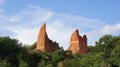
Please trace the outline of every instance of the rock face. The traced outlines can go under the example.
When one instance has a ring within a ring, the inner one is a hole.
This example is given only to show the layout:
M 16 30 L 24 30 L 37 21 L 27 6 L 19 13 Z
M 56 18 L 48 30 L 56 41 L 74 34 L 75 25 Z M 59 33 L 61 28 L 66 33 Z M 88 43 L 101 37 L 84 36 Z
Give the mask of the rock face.
M 41 28 L 39 32 L 37 43 L 36 48 L 37 50 L 42 51 L 52 52 L 59 49 L 58 43 L 54 42 L 51 42 L 53 41 L 49 39 L 47 35 L 46 28 L 46 24 L 44 23 Z
M 89 49 L 87 46 L 87 39 L 86 35 L 83 35 L 83 37 L 79 35 L 79 32 L 77 28 L 73 33 L 70 40 L 70 45 L 68 49 L 69 50 L 73 53 L 71 54 L 75 54 L 78 53 L 83 54 L 88 53 Z

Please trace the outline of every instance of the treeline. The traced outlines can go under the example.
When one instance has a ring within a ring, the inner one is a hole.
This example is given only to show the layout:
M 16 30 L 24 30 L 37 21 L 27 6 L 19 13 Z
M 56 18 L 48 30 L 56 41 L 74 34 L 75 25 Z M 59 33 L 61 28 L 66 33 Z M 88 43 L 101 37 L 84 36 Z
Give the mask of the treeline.
M 96 40 L 95 46 L 89 46 L 90 50 L 88 54 L 81 55 L 79 54 L 72 55 L 71 51 L 66 51 L 62 48 L 52 53 L 43 52 L 39 52 L 35 50 L 36 46 L 36 43 L 30 46 L 24 45 L 17 40 L 18 39 L 13 39 L 9 37 L 0 37 L 0 67 L 120 67 L 120 36 L 104 35 L 106 36 L 101 37 L 97 42 Z

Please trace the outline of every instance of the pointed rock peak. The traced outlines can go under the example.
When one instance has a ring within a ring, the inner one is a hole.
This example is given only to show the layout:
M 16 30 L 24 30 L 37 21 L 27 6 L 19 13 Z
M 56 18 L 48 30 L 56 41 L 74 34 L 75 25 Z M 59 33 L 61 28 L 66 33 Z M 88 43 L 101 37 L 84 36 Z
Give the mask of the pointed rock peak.
M 46 26 L 46 23 L 43 23 L 43 26 Z
M 77 29 L 72 33 L 75 35 L 79 36 L 79 30 Z
M 75 35 L 79 35 L 79 30 L 77 29 L 72 33 Z
M 44 23 L 41 28 L 42 31 L 46 31 L 46 23 Z
M 77 28 L 73 33 L 71 37 L 71 41 L 75 41 L 79 39 L 79 32 Z
M 79 31 L 80 30 L 76 29 L 75 32 L 79 33 Z
M 46 24 L 45 22 L 42 26 L 42 27 L 46 28 Z
M 79 35 L 79 32 L 77 28 L 73 33 L 70 40 L 70 45 L 68 49 L 69 50 L 73 53 L 71 54 L 81 53 L 79 54 L 84 54 L 88 53 L 89 49 L 87 46 L 87 39 L 86 35 L 82 36 Z
M 59 49 L 58 43 L 54 42 L 51 42 L 53 41 L 49 39 L 47 35 L 46 26 L 45 22 L 41 27 L 38 35 L 37 45 L 36 49 L 42 51 L 52 52 Z

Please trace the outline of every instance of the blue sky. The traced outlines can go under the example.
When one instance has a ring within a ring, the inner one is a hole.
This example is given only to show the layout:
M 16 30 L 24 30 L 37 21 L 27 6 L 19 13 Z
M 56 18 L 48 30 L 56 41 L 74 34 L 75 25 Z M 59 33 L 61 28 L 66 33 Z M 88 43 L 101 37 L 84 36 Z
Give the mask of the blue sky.
M 80 36 L 81 35 L 86 34 L 88 37 L 88 45 L 94 45 L 95 40 L 96 41 L 102 36 L 106 34 L 119 35 L 120 33 L 120 8 L 120 1 L 118 0 L 76 0 L 34 0 L 0 0 L 0 35 L 3 36 L 9 36 L 13 38 L 17 38 L 18 39 L 25 44 L 30 44 L 34 43 L 37 39 L 39 29 L 43 23 L 44 22 L 46 22 L 47 26 L 47 31 L 49 38 L 58 42 L 59 42 L 60 46 L 62 46 L 66 49 L 67 47 L 68 49 L 70 37 L 73 31 L 77 28 L 79 29 Z

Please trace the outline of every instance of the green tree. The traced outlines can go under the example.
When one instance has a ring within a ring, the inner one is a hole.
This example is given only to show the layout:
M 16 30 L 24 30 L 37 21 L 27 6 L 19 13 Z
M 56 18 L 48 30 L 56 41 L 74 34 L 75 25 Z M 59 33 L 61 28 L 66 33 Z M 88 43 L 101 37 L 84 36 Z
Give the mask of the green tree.
M 55 63 L 56 63 L 65 59 L 66 53 L 63 49 L 62 47 L 61 49 L 57 50 L 56 51 L 52 53 L 52 62 Z
M 20 59 L 19 60 L 19 66 L 17 67 L 29 67 L 28 63 Z
M 36 46 L 37 43 L 36 42 L 30 46 L 30 49 L 33 50 L 37 47 Z
M 0 59 L 1 57 L 3 61 L 5 59 L 13 65 L 13 67 L 14 67 L 18 66 L 19 62 L 18 58 L 17 60 L 17 55 L 18 55 L 21 49 L 21 44 L 22 46 L 21 42 L 20 44 L 18 40 L 9 38 L 10 37 L 0 37 Z
M 38 67 L 54 67 L 54 65 L 52 63 L 52 54 L 50 53 L 48 53 L 44 51 L 44 52 L 39 53 L 41 54 L 41 60 L 38 65 Z
M 120 55 L 120 46 L 116 46 L 116 48 L 112 50 L 111 55 L 109 59 L 109 61 L 113 66 L 120 67 L 120 57 L 119 59 Z
M 0 62 L 0 67 L 12 67 L 11 63 L 9 63 L 6 59 Z
M 99 42 L 96 42 L 96 44 L 95 48 L 96 48 L 95 52 L 96 52 L 109 51 L 113 49 L 113 41 L 112 41 L 114 37 L 111 35 L 106 35 L 102 37 L 97 41 Z
M 95 56 L 93 57 L 97 59 L 96 61 L 95 59 L 95 64 L 94 62 L 95 67 L 102 67 L 100 66 L 105 67 L 116 67 L 117 66 L 118 67 L 119 66 L 119 62 L 120 58 L 119 60 L 118 57 L 116 57 L 119 56 L 119 49 L 118 51 L 119 47 L 118 47 L 120 44 L 120 36 L 104 35 L 106 36 L 101 37 L 96 43 L 95 47 L 93 47 L 89 50 L 91 51 L 90 54 Z M 118 55 L 116 56 L 114 55 Z M 118 63 L 117 61 L 118 60 Z

